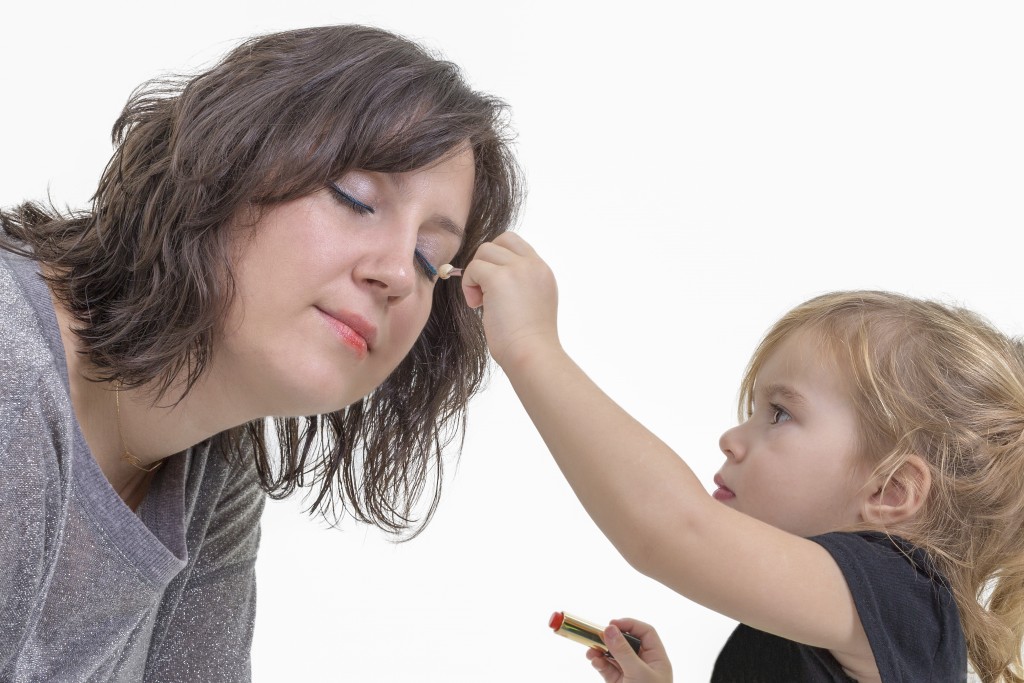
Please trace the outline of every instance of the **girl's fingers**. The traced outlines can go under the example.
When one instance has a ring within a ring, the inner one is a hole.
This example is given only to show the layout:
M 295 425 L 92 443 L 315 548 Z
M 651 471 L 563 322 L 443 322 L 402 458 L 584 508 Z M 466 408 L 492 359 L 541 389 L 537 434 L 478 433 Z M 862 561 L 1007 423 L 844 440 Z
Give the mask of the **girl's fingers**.
M 467 304 L 470 308 L 478 308 L 483 304 L 484 290 L 480 282 L 487 279 L 487 274 L 500 267 L 491 262 L 475 259 L 463 270 L 460 285 L 465 297 Z
M 469 264 L 480 262 L 485 262 L 497 265 L 506 265 L 516 258 L 516 254 L 505 248 L 489 242 L 481 245 L 477 250 Z
M 519 236 L 512 233 L 504 233 L 492 241 L 481 244 L 473 255 L 472 260 L 482 260 L 501 265 L 505 265 L 519 257 L 532 258 L 538 256 L 532 246 Z
M 647 623 L 628 618 L 612 620 L 604 635 L 605 642 L 619 663 L 625 675 L 629 676 L 631 680 L 664 680 L 671 681 L 671 662 L 659 636 L 655 629 Z M 621 633 L 627 632 L 640 639 L 642 656 L 637 656 Z M 616 632 L 620 634 L 617 643 L 615 637 Z
M 502 283 L 517 280 L 529 282 L 544 283 L 546 278 L 551 279 L 550 271 L 544 262 L 538 258 L 524 258 L 524 254 L 517 254 L 502 246 L 491 243 L 484 243 L 479 249 L 473 259 L 463 270 L 461 278 L 461 285 L 466 297 L 467 303 L 471 308 L 478 308 L 483 302 L 483 298 L 489 284 L 512 292 L 521 288 L 518 287 L 509 288 Z
M 657 632 L 653 627 L 646 623 L 641 621 L 629 618 L 613 619 L 610 623 L 614 625 L 622 632 L 627 632 L 640 639 L 644 650 L 664 650 L 664 647 Z
M 606 683 L 621 683 L 622 679 L 622 671 L 613 660 L 606 656 L 601 651 L 594 648 L 589 648 L 586 657 L 591 661 L 592 666 L 599 672 Z
M 635 674 L 639 672 L 639 667 L 643 667 L 644 663 L 630 645 L 616 625 L 608 625 L 603 634 L 603 639 L 610 652 L 623 672 L 629 674 Z
M 536 256 L 536 252 L 530 244 L 517 234 L 507 231 L 494 240 L 494 243 L 504 247 L 516 254 L 522 256 Z

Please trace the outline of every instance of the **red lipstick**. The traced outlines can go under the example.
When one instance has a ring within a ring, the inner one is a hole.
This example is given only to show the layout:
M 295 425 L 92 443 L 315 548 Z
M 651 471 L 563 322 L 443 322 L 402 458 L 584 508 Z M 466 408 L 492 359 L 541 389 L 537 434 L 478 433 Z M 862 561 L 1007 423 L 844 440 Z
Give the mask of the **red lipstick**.
M 375 326 L 364 318 L 356 314 L 344 311 L 327 312 L 322 309 L 316 308 L 327 323 L 344 344 L 353 349 L 360 357 L 364 357 L 374 345 L 377 331 Z
M 590 647 L 596 648 L 604 652 L 607 656 L 611 656 L 603 640 L 603 627 L 562 612 L 554 612 L 549 621 L 549 627 L 557 634 Z M 640 639 L 625 631 L 623 635 L 633 650 L 639 655 L 641 646 Z

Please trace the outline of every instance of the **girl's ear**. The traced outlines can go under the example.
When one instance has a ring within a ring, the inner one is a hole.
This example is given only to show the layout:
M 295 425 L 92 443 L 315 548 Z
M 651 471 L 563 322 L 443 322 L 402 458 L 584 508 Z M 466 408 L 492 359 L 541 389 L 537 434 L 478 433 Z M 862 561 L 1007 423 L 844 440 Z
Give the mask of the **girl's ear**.
M 881 476 L 868 482 L 870 492 L 863 504 L 862 512 L 864 520 L 871 524 L 885 528 L 911 519 L 923 505 L 929 492 L 931 483 L 930 471 L 924 459 L 912 454 L 907 456 L 888 482 Z

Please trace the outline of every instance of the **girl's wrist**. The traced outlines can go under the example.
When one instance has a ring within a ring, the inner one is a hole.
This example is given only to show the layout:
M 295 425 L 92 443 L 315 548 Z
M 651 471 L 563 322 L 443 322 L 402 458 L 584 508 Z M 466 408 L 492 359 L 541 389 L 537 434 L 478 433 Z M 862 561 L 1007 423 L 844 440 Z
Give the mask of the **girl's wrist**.
M 496 361 L 506 374 L 511 377 L 530 373 L 547 372 L 554 368 L 564 359 L 569 359 L 562 347 L 556 333 L 548 334 L 538 332 L 517 339 L 506 346 L 499 354 L 494 356 Z

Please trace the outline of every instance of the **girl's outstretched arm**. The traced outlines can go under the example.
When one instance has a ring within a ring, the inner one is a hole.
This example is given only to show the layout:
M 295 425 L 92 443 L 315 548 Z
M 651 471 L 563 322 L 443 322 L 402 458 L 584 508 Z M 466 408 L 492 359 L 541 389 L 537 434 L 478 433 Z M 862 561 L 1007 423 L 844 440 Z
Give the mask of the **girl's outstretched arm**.
M 462 284 L 469 306 L 483 306 L 485 330 L 492 355 L 506 375 L 570 485 L 593 520 L 633 567 L 695 601 L 760 630 L 831 651 L 851 673 L 876 671 L 871 651 L 845 579 L 832 557 L 818 544 L 780 530 L 719 503 L 708 494 L 684 460 L 601 391 L 562 349 L 556 332 L 557 290 L 551 270 L 522 238 L 510 232 L 482 246 L 464 272 Z

